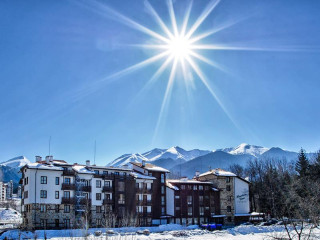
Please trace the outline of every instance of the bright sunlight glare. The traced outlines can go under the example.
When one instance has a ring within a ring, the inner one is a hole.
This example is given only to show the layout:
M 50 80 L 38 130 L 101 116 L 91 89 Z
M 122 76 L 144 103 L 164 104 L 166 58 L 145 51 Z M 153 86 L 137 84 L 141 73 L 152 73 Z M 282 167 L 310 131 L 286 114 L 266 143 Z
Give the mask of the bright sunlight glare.
M 181 60 L 185 60 L 190 54 L 190 50 L 191 52 L 192 45 L 189 40 L 186 36 L 176 36 L 171 39 L 170 40 L 167 47 L 169 51 L 171 56 L 175 58 Z

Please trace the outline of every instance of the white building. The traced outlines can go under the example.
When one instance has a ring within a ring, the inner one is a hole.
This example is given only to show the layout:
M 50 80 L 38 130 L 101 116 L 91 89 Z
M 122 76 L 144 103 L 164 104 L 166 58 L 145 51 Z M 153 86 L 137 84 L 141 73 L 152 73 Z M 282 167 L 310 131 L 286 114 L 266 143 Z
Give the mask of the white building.
M 6 185 L 2 182 L 0 182 L 0 202 L 2 202 L 6 200 Z

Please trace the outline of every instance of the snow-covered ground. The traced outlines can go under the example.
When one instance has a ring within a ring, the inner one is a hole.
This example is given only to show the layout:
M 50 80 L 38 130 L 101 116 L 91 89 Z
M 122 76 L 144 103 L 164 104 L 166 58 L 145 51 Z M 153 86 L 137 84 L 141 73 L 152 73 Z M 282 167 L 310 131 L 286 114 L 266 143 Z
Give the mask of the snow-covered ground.
M 9 208 L 0 208 L 0 223 L 21 223 L 21 214 L 17 211 L 13 209 Z
M 286 237 L 284 226 L 240 226 L 219 231 L 210 232 L 206 230 L 202 230 L 195 226 L 184 227 L 179 225 L 170 224 L 157 227 L 146 228 L 151 232 L 150 235 L 138 234 L 137 231 L 147 229 L 145 228 L 125 228 L 113 229 L 114 234 L 108 234 L 108 239 L 105 235 L 105 229 L 90 229 L 88 239 L 97 240 L 107 239 L 109 240 L 166 240 L 183 239 L 206 240 L 213 239 L 220 240 L 224 239 L 239 240 L 247 240 L 278 239 Z M 85 230 L 53 230 L 29 232 L 23 232 L 20 236 L 21 239 L 29 238 L 34 239 L 44 239 L 45 234 L 47 239 L 59 240 L 74 239 L 81 240 L 85 239 Z M 8 238 L 6 239 L 19 239 L 19 232 L 16 230 L 11 230 L 1 235 L 0 239 Z M 309 239 L 320 239 L 320 230 L 316 229 L 313 234 L 313 238 Z M 102 230 L 102 236 L 94 236 L 94 232 Z

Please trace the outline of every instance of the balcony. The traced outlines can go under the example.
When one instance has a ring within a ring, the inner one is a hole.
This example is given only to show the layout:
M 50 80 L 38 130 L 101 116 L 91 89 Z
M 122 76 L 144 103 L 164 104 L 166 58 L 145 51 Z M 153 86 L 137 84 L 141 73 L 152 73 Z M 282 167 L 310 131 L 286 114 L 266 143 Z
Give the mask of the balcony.
M 96 174 L 96 173 L 92 176 L 95 178 L 103 178 L 105 176 L 102 174 Z
M 138 215 L 140 217 L 152 217 L 152 212 L 139 212 Z
M 151 206 L 152 205 L 152 201 L 150 200 L 137 200 L 137 205 L 144 206 Z
M 136 188 L 136 193 L 139 193 L 152 194 L 152 189 L 144 188 Z
M 63 171 L 62 175 L 65 176 L 74 176 L 75 174 L 76 173 L 72 170 L 63 170 Z
M 91 192 L 91 186 L 81 186 L 80 189 L 80 191 L 89 192 Z
M 104 180 L 113 180 L 114 179 L 114 175 L 112 174 L 103 174 L 102 176 Z
M 102 191 L 105 192 L 112 192 L 113 190 L 112 186 L 103 186 L 103 187 Z
M 75 202 L 75 198 L 67 197 L 62 197 L 62 202 L 60 203 L 65 204 L 74 204 Z
M 79 204 L 82 205 L 91 205 L 91 199 L 83 198 L 81 200 L 80 198 Z
M 75 190 L 75 184 L 67 183 L 62 183 L 62 188 L 60 189 L 65 190 Z
M 103 205 L 112 204 L 113 204 L 113 199 L 103 199 Z

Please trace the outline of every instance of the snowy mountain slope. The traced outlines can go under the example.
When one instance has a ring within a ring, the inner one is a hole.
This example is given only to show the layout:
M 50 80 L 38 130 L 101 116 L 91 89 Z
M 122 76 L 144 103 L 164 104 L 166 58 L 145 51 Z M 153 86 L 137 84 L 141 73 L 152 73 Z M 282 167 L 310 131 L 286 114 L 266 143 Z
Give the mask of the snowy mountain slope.
M 143 160 L 150 162 L 152 162 L 163 159 L 179 160 L 180 159 L 184 161 L 182 162 L 188 161 L 200 156 L 210 153 L 210 151 L 196 149 L 188 151 L 184 149 L 177 146 L 166 149 L 162 149 L 156 148 L 150 151 L 146 152 L 142 154 L 137 153 L 135 154 L 125 154 L 116 159 L 108 164 L 107 166 L 122 166 L 130 162 L 140 162 Z
M 142 162 L 142 160 L 148 161 L 148 159 L 142 155 L 137 153 L 138 154 L 125 154 L 116 159 L 108 164 L 106 165 L 109 166 L 122 166 L 127 164 L 131 162 Z
M 31 163 L 25 156 L 19 156 L 14 158 L 13 158 L 7 161 L 0 163 L 0 165 L 9 167 L 14 168 L 20 168 L 25 165 Z
M 222 151 L 233 155 L 248 154 L 258 158 L 260 156 L 264 153 L 270 149 L 264 147 L 252 145 L 250 145 L 246 143 L 243 143 L 236 147 L 234 147 L 221 149 L 215 150 L 218 151 Z

